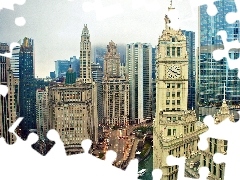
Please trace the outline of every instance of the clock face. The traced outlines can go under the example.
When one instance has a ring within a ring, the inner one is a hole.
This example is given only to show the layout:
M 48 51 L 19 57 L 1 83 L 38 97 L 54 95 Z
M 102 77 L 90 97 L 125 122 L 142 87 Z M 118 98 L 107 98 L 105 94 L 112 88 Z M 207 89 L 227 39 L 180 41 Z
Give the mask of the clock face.
M 168 78 L 174 79 L 179 78 L 181 74 L 181 70 L 180 67 L 176 65 L 173 65 L 169 67 L 168 66 L 167 73 Z

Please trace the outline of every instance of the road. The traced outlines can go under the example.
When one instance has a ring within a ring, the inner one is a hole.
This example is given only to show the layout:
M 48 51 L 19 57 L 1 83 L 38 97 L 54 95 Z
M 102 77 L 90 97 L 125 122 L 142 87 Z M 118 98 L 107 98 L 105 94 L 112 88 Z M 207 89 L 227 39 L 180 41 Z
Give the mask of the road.
M 109 138 L 108 136 L 109 141 L 109 145 L 108 147 L 106 142 L 106 150 L 112 150 L 116 152 L 117 153 L 117 157 L 116 162 L 117 162 L 121 161 L 124 157 L 124 153 L 127 142 L 128 141 L 127 138 L 123 139 L 125 138 L 120 138 L 118 137 L 125 136 L 126 136 L 126 131 L 122 130 L 110 130 L 109 133 Z

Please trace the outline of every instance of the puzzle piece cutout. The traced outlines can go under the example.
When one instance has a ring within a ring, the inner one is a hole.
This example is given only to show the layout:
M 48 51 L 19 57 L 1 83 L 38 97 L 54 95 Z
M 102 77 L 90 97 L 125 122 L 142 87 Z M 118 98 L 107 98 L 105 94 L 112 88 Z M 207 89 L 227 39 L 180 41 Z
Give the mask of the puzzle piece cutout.
M 104 6 L 101 0 L 94 0 L 94 2 L 84 2 L 82 6 L 82 7 L 85 13 L 86 12 L 95 11 L 96 15 L 96 19 L 99 21 L 106 20 L 104 19 L 109 18 L 119 14 L 123 13 L 123 9 L 121 5 L 121 3 L 117 3 L 112 5 Z
M 4 54 L 0 53 L 0 56 L 5 56 L 3 57 L 11 58 L 12 56 L 12 52 L 15 47 L 19 47 L 21 45 L 18 43 L 14 42 L 10 44 L 10 49 L 9 47 L 10 51 L 11 52 L 5 52 Z
M 178 24 L 180 24 L 180 25 L 185 22 L 188 23 L 190 21 L 197 21 L 198 15 L 198 7 L 203 5 L 207 5 L 207 12 L 209 15 L 210 16 L 215 16 L 218 12 L 217 8 L 214 3 L 221 0 L 197 0 L 199 1 L 193 0 L 178 0 L 178 2 L 183 3 L 185 3 L 187 7 L 186 6 L 187 12 L 185 14 L 189 13 L 188 15 L 180 18 Z M 183 15 L 183 13 L 180 14 Z M 189 6 L 189 10 L 188 8 Z
M 228 65 L 230 70 L 238 68 L 238 76 L 240 79 L 240 56 L 238 59 L 234 59 L 234 60 L 229 57 L 229 51 L 232 49 L 239 49 L 240 45 L 239 41 L 237 40 L 229 42 L 227 40 L 227 32 L 224 30 L 222 30 L 218 32 L 217 35 L 221 36 L 222 42 L 223 40 L 224 49 L 219 49 L 215 50 L 212 52 L 213 58 L 217 61 L 222 60 L 220 59 L 226 58 Z
M 0 85 L 0 95 L 3 95 L 1 96 L 6 97 L 8 93 L 8 87 L 5 85 Z
M 238 0 L 234 0 L 236 6 L 237 12 L 229 12 L 226 16 L 226 21 L 230 24 L 236 23 L 235 22 L 240 20 L 240 1 Z
M 25 0 L 0 0 L 0 12 L 3 8 L 4 9 L 14 10 L 14 4 L 21 5 L 22 5 L 27 1 Z M 15 24 L 18 26 L 24 26 L 26 22 L 26 21 L 24 17 L 19 17 L 15 18 Z
M 0 0 L 0 10 L 4 9 L 5 7 L 5 9 L 14 10 L 14 4 L 21 5 L 22 5 L 27 1 L 25 0 Z
M 127 179 L 132 180 L 137 179 L 138 165 L 138 160 L 136 159 L 132 160 L 125 171 L 113 166 L 112 164 L 116 158 L 116 153 L 113 151 L 107 151 L 105 160 L 102 160 L 89 154 L 90 149 L 92 144 L 92 141 L 88 139 L 82 141 L 81 145 L 83 146 L 84 153 L 80 154 L 76 154 L 71 156 L 66 156 L 64 145 L 60 138 L 59 133 L 55 130 L 50 130 L 47 134 L 48 138 L 56 142 L 56 144 L 50 151 L 46 156 L 41 156 L 38 152 L 32 150 L 31 145 L 38 140 L 38 136 L 34 133 L 30 133 L 26 141 L 24 141 L 17 136 L 17 140 L 15 144 L 11 145 L 7 145 L 2 137 L 0 140 L 0 158 L 2 162 L 0 166 L 1 170 L 1 177 L 7 177 L 11 180 L 19 178 L 19 174 L 21 174 L 27 170 L 27 175 L 24 179 L 31 179 L 33 178 L 39 180 L 44 177 L 40 175 L 36 176 L 37 173 L 42 169 L 42 165 L 44 165 L 44 171 L 41 175 L 47 175 L 49 179 L 75 179 L 80 177 L 82 179 L 99 179 L 112 180 L 113 178 L 118 180 Z M 22 120 L 24 118 L 19 118 L 9 129 L 10 132 L 15 134 L 15 129 Z M 13 169 L 9 168 L 12 164 L 13 161 L 19 164 L 18 168 L 14 169 L 14 173 L 12 173 Z M 104 173 L 104 170 L 109 170 L 109 173 Z M 57 173 L 53 172 L 57 169 Z M 34 167 L 32 164 L 34 161 Z
M 166 161 L 169 166 L 173 166 L 177 165 L 178 167 L 178 175 L 177 180 L 194 180 L 191 178 L 185 177 L 185 169 L 186 157 L 182 157 L 178 158 L 173 156 L 174 155 L 169 155 L 166 159 Z M 209 174 L 209 169 L 206 167 L 201 167 L 200 169 L 199 167 L 199 172 L 200 176 L 199 179 L 194 179 L 197 180 L 206 180 Z
M 228 118 L 218 124 L 214 124 L 214 119 L 212 116 L 208 116 L 204 118 L 204 123 L 209 127 L 208 131 L 200 135 L 200 140 L 198 145 L 200 149 L 204 151 L 208 148 L 208 138 L 212 138 L 226 140 L 228 141 L 227 155 L 224 155 L 220 153 L 216 153 L 213 157 L 215 163 L 219 164 L 224 162 L 226 163 L 225 170 L 224 174 L 225 174 L 224 178 L 225 180 L 229 180 L 233 177 L 238 177 L 238 167 L 235 162 L 240 162 L 240 158 L 239 153 L 240 145 L 239 141 L 240 133 L 239 128 L 240 130 L 240 121 L 236 122 L 231 122 Z M 240 111 L 238 111 L 238 114 L 240 114 Z

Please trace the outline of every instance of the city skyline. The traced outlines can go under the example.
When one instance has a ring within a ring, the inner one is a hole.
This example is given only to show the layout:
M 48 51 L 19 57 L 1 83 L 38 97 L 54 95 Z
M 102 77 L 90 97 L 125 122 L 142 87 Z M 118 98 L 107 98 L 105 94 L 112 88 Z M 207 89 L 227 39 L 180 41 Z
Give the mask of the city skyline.
M 154 47 L 157 43 L 156 40 L 159 36 L 163 27 L 163 21 L 161 17 L 165 14 L 170 1 L 160 2 L 152 1 L 152 3 L 156 3 L 156 7 L 153 9 L 147 9 L 143 7 L 132 7 L 132 2 L 126 1 L 121 2 L 122 8 L 125 10 L 121 14 L 113 16 L 103 20 L 97 21 L 95 11 L 88 12 L 84 12 L 82 5 L 85 1 L 81 2 L 75 1 L 71 2 L 64 0 L 56 2 L 57 1 L 48 2 L 50 1 L 34 2 L 27 1 L 23 6 L 15 6 L 15 10 L 11 11 L 3 9 L 1 12 L 0 20 L 3 22 L 0 26 L 0 34 L 2 34 L 1 41 L 9 44 L 25 37 L 25 36 L 34 39 L 35 44 L 36 76 L 44 78 L 50 74 L 48 73 L 54 70 L 54 61 L 60 59 L 68 59 L 73 56 L 78 56 L 80 47 L 79 42 L 83 23 L 84 24 L 88 24 L 89 29 L 91 30 L 92 44 L 94 46 L 99 44 L 104 45 L 113 40 L 118 45 L 123 44 L 139 42 L 152 44 Z M 14 24 L 14 18 L 18 16 L 23 16 L 26 20 L 26 25 L 22 27 L 19 27 Z M 190 30 L 196 32 L 197 28 L 197 22 L 195 26 L 187 21 L 182 23 L 182 29 Z M 188 4 L 184 2 L 173 1 L 173 6 L 179 9 L 186 8 Z M 102 0 L 103 3 L 106 7 L 117 3 L 117 1 L 110 1 Z M 184 12 L 180 17 L 185 20 L 189 14 Z M 34 10 L 34 6 L 38 6 L 38 10 Z M 52 9 L 53 5 L 57 10 Z

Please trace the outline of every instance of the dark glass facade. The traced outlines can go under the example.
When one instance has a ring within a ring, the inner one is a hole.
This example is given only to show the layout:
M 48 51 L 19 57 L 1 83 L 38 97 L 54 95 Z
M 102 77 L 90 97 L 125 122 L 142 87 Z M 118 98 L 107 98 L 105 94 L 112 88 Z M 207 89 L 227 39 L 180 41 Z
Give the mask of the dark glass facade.
M 188 102 L 187 106 L 190 111 L 192 108 L 195 109 L 195 95 L 196 71 L 196 66 L 195 49 L 195 32 L 191 31 L 182 30 L 182 32 L 186 37 L 186 45 L 188 56 L 189 61 L 188 62 Z
M 24 118 L 22 122 L 20 124 L 20 128 L 21 138 L 26 139 L 29 133 L 30 128 L 31 129 L 36 129 L 36 110 L 35 106 L 36 100 L 36 82 L 34 70 L 34 49 L 33 40 L 28 38 L 24 38 L 23 43 L 20 48 L 19 57 L 19 96 L 20 112 L 20 116 Z

